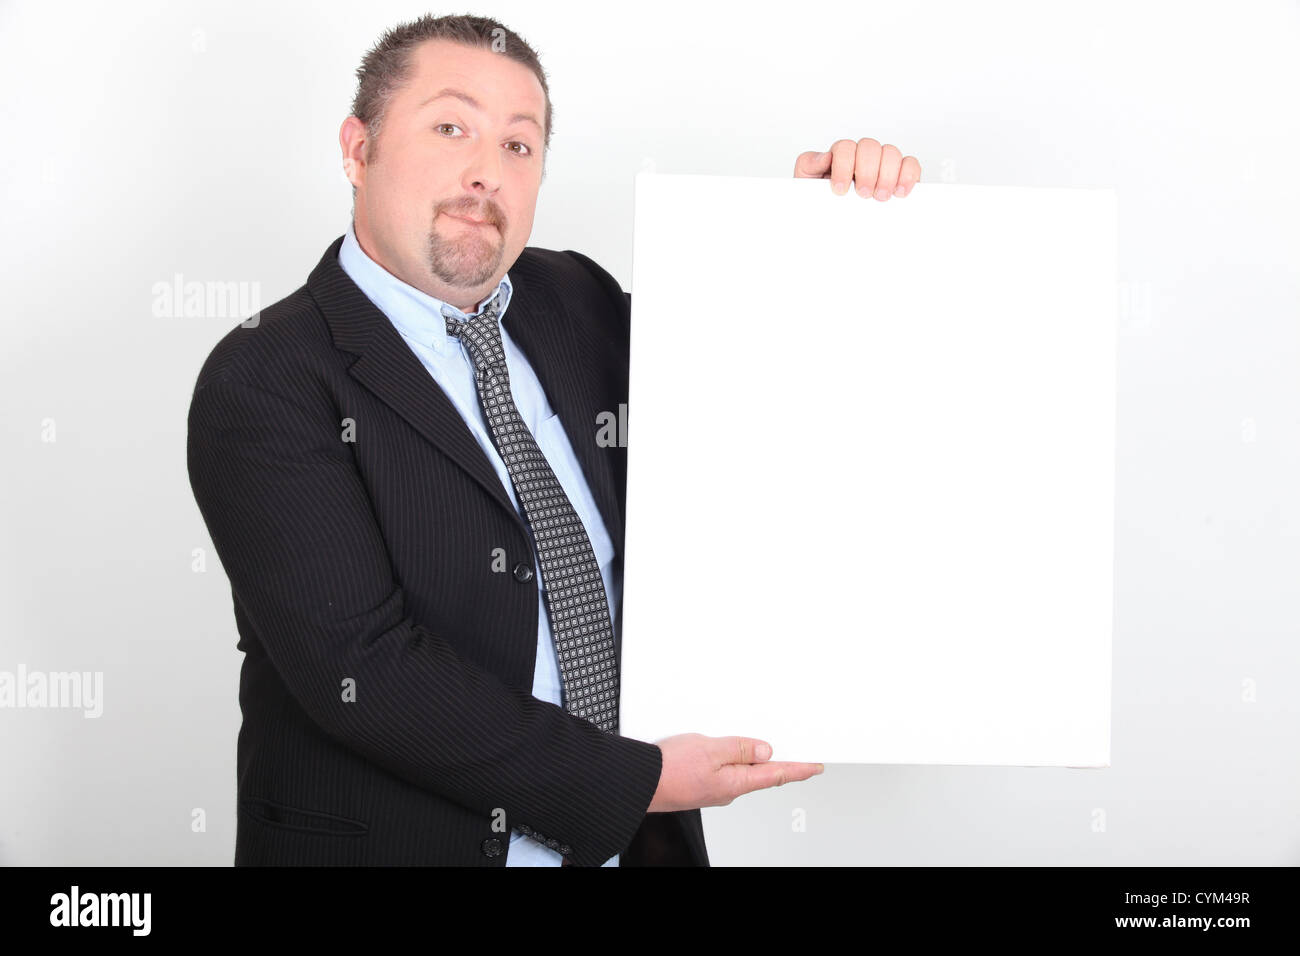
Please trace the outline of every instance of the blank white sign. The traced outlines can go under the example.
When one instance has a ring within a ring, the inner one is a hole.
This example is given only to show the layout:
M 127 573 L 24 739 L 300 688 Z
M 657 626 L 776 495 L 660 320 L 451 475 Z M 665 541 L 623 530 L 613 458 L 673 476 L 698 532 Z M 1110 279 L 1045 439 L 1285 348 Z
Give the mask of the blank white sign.
M 636 180 L 620 732 L 649 742 L 684 732 L 759 737 L 774 745 L 774 759 L 832 762 L 1100 767 L 1109 765 L 1116 355 L 1116 204 L 1113 190 L 918 184 L 908 197 L 881 202 L 834 194 L 825 180 L 639 174 Z

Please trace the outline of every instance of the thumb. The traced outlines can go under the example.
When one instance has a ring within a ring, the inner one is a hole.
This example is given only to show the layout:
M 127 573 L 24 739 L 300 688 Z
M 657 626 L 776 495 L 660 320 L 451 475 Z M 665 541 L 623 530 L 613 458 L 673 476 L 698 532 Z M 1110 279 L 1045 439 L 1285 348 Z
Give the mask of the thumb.
M 768 761 L 772 754 L 772 746 L 764 741 L 748 737 L 732 736 L 734 737 L 713 738 L 714 758 L 719 765 L 746 765 Z
M 796 164 L 795 178 L 816 178 L 823 177 L 830 167 L 831 152 L 827 152 L 801 154 Z

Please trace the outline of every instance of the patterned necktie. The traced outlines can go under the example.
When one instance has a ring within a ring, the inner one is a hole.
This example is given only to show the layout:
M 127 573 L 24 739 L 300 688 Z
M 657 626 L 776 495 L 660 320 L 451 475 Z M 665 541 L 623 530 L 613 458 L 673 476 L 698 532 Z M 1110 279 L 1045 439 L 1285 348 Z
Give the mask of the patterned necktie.
M 448 334 L 461 340 L 475 365 L 478 395 L 497 449 L 505 465 L 533 532 L 564 692 L 565 711 L 588 719 L 607 733 L 618 734 L 618 674 L 614 640 L 603 580 L 588 536 L 569 499 L 514 405 L 498 320 L 500 293 L 467 323 L 445 315 Z

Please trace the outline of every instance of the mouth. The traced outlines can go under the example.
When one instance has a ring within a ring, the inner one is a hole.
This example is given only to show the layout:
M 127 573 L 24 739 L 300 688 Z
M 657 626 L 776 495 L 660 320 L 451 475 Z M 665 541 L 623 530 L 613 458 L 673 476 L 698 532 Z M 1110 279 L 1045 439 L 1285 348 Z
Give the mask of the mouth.
M 491 225 L 484 220 L 473 219 L 467 217 L 457 216 L 447 213 L 443 214 L 459 221 L 478 226 Z

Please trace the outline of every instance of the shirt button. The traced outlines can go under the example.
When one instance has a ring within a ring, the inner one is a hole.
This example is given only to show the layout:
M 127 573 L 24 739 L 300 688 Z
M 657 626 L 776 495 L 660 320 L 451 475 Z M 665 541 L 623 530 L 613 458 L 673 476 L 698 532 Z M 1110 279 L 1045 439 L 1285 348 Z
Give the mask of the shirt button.
M 514 578 L 522 582 L 526 582 L 532 579 L 534 575 L 533 570 L 527 564 L 519 563 L 513 569 Z
M 490 838 L 483 841 L 481 848 L 484 855 L 488 857 L 495 857 L 500 855 L 502 851 L 502 846 L 500 840 L 494 838 Z

